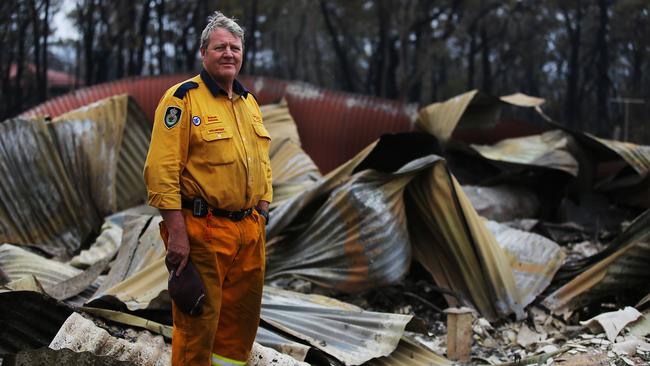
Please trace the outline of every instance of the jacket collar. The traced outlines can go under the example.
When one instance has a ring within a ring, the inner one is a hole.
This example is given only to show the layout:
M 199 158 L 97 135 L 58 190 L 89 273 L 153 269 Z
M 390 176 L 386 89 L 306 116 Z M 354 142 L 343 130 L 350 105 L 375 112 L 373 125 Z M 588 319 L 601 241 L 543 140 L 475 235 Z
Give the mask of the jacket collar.
M 217 85 L 213 79 L 208 72 L 204 69 L 201 70 L 200 76 L 203 81 L 206 85 L 214 97 L 216 97 L 220 94 L 227 96 L 227 92 Z M 233 83 L 233 92 L 238 94 L 245 98 L 246 98 L 249 92 L 239 81 L 235 79 Z

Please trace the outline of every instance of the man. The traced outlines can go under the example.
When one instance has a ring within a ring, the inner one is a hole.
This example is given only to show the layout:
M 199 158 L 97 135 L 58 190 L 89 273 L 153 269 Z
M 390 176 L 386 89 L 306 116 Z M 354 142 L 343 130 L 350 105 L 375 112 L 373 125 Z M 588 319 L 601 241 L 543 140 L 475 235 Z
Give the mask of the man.
M 202 32 L 200 50 L 203 68 L 200 74 L 169 89 L 162 98 L 156 111 L 150 146 L 144 170 L 144 176 L 148 192 L 148 204 L 159 209 L 163 218 L 161 233 L 167 249 L 167 261 L 175 268 L 174 275 L 179 275 L 187 268 L 188 258 L 198 272 L 205 287 L 205 301 L 201 315 L 195 316 L 182 312 L 175 299 L 173 309 L 172 365 L 244 365 L 247 360 L 258 328 L 264 274 L 265 254 L 265 226 L 268 220 L 268 207 L 272 198 L 270 161 L 268 155 L 270 137 L 262 122 L 261 112 L 255 98 L 236 79 L 242 65 L 244 32 L 236 22 L 216 11 Z

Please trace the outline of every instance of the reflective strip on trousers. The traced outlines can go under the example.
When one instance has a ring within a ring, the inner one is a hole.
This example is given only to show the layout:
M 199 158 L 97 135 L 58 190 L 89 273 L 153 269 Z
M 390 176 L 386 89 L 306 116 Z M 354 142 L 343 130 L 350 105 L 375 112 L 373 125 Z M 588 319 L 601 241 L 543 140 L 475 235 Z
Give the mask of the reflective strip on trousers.
M 214 353 L 213 352 L 211 358 L 212 364 L 211 362 L 212 366 L 238 366 L 245 365 L 247 361 L 239 361 L 220 356 Z

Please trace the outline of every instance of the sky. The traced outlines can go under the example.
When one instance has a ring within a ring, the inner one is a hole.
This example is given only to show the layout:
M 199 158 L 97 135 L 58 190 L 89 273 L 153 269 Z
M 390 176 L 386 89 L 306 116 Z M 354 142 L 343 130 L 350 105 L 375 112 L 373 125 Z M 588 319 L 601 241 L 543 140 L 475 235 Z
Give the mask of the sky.
M 67 14 L 72 10 L 73 10 L 76 4 L 77 0 L 62 0 L 61 3 L 60 9 L 57 13 L 53 15 L 52 22 L 54 27 L 56 28 L 51 41 L 55 41 L 63 39 L 71 39 L 75 40 L 79 38 L 79 35 L 77 31 L 73 26 L 72 22 L 67 18 Z

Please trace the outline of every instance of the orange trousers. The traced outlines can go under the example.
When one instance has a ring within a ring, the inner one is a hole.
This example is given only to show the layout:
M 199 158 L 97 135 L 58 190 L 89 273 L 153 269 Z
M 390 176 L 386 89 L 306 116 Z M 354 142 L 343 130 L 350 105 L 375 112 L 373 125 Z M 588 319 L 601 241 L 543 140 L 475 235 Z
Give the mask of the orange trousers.
M 172 303 L 173 328 L 172 339 L 172 365 L 245 365 L 254 341 L 259 324 L 265 265 L 265 219 L 254 210 L 252 214 L 240 221 L 235 222 L 227 218 L 209 215 L 203 218 L 193 217 L 190 210 L 182 209 L 190 244 L 190 258 L 202 278 L 206 293 L 202 316 L 193 316 L 183 313 Z M 162 239 L 167 247 L 168 230 L 163 222 L 160 226 Z

